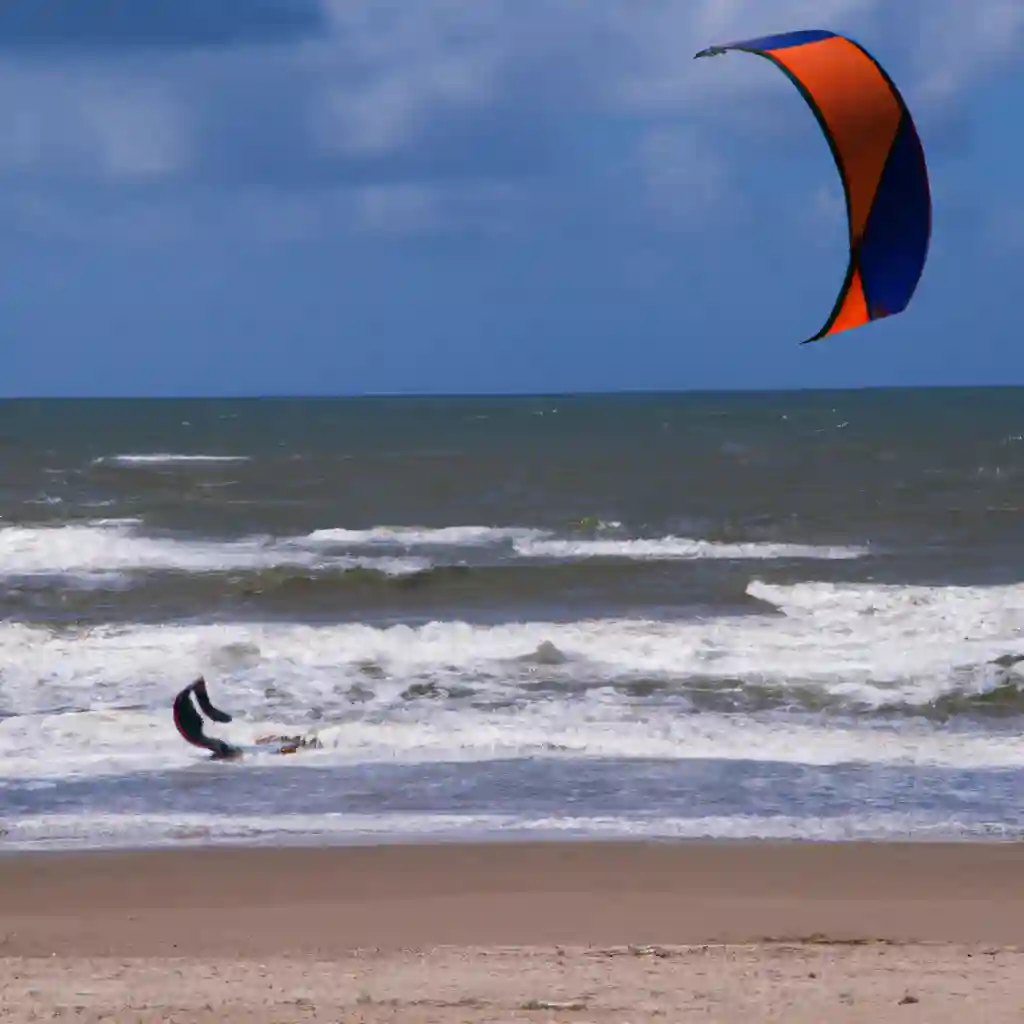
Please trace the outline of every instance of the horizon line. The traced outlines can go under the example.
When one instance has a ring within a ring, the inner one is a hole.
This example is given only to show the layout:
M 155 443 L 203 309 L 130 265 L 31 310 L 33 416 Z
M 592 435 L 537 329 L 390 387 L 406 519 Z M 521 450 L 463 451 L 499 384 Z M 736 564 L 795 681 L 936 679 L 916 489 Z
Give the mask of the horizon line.
M 855 385 L 820 387 L 657 388 L 514 391 L 376 391 L 350 392 L 221 392 L 162 394 L 46 394 L 0 395 L 0 403 L 64 401 L 266 401 L 402 399 L 445 399 L 449 400 L 555 398 L 599 398 L 654 396 L 757 395 L 848 393 L 856 392 L 1017 390 L 1024 389 L 1024 383 L 1014 384 L 917 384 L 895 385 Z

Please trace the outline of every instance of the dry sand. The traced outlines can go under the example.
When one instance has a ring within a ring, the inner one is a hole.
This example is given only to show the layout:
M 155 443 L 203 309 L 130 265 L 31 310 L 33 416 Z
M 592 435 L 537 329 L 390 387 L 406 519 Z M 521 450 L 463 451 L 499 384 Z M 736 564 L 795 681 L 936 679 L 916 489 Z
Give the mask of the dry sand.
M 289 850 L 221 849 L 139 853 L 11 855 L 0 859 L 0 1021 L 237 1021 L 580 1022 L 702 1021 L 815 1023 L 1024 1021 L 1024 889 L 1024 847 L 1013 844 L 814 844 L 701 842 L 652 844 L 586 843 L 398 846 Z

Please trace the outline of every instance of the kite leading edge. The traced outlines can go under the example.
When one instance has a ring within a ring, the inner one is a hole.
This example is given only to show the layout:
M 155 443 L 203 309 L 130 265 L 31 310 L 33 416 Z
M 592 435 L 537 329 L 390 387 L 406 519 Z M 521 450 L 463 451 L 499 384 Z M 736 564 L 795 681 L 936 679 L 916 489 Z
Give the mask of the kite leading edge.
M 846 276 L 831 314 L 820 331 L 804 344 L 902 312 L 908 305 L 922 275 L 930 243 L 932 213 L 929 183 L 923 148 L 907 105 L 887 73 L 865 49 L 852 40 L 825 30 L 801 30 L 711 47 L 696 53 L 695 58 L 720 55 L 730 50 L 746 51 L 769 59 L 790 78 L 815 114 L 830 147 L 844 187 L 848 220 L 850 257 Z

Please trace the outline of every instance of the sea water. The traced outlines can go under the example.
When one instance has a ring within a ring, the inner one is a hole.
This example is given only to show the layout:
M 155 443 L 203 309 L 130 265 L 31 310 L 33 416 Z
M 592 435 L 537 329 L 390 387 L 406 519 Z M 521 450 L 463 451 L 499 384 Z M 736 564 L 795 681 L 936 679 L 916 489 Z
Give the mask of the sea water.
M 816 393 L 162 401 L 29 401 L 0 403 L 0 849 L 234 842 L 348 842 L 378 839 L 550 836 L 886 838 L 1013 838 L 1024 832 L 1024 674 L 1014 662 L 1024 647 L 1024 390 L 964 389 Z M 208 731 L 243 746 L 268 733 L 316 736 L 322 746 L 285 757 L 257 751 L 236 762 L 213 762 L 174 731 L 172 696 L 200 673 L 233 722 Z

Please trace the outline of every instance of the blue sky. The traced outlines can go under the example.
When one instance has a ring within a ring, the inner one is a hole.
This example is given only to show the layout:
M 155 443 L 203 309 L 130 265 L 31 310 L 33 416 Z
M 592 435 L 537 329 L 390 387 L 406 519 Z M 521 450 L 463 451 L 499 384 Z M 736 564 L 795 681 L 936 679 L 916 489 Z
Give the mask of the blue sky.
M 238 0 L 6 0 L 0 12 L 0 310 L 4 396 L 532 391 L 1024 383 L 1024 353 L 1017 299 L 1024 260 L 1024 137 L 1015 127 L 1024 108 L 1024 4 L 1017 0 L 575 0 Z M 858 37 L 887 67 L 911 104 L 929 158 L 935 215 L 930 262 L 908 313 L 812 346 L 798 346 L 827 316 L 845 268 L 845 221 L 837 176 L 816 123 L 792 86 L 768 63 L 741 53 L 695 63 L 692 53 L 712 43 L 802 27 L 824 27 Z

